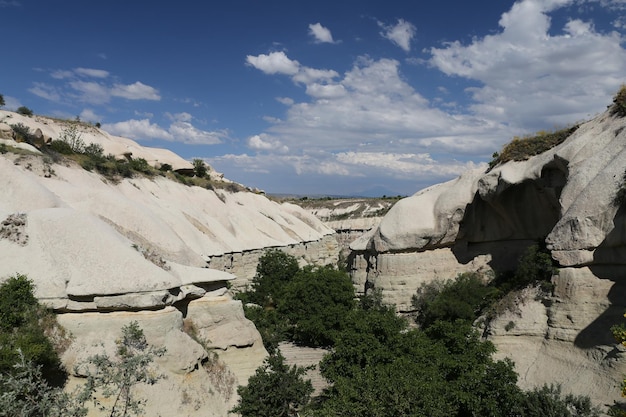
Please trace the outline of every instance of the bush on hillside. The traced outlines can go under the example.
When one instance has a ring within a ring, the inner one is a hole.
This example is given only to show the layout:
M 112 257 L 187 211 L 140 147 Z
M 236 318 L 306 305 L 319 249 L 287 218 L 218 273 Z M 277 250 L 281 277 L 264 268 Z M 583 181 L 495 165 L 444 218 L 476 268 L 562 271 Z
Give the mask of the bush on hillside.
M 41 306 L 35 297 L 33 284 L 25 275 L 17 274 L 5 280 L 0 286 L 0 373 L 9 374 L 14 371 L 14 364 L 18 363 L 21 354 L 26 362 L 34 362 L 35 366 L 41 366 L 43 374 L 48 382 L 59 385 L 64 383 L 66 375 L 59 358 L 59 354 L 45 333 L 55 333 L 60 335 L 58 349 L 61 350 L 65 344 L 63 332 L 56 323 L 50 312 Z
M 3 95 L 1 93 L 0 96 L 0 107 L 4 106 L 5 104 L 5 100 Z
M 497 152 L 493 154 L 493 159 L 489 163 L 488 171 L 492 169 L 496 166 L 511 161 L 521 161 L 526 160 L 533 156 L 538 155 L 556 146 L 561 143 L 577 130 L 579 126 L 575 126 L 554 131 L 540 131 L 533 135 L 521 137 L 514 137 L 512 141 L 505 146 L 500 153 Z
M 611 107 L 611 113 L 620 117 L 626 116 L 626 85 L 622 85 L 619 91 L 615 95 L 613 99 L 613 104 Z
M 29 108 L 25 106 L 21 106 L 15 111 L 19 114 L 26 116 L 31 116 L 33 115 L 33 111 Z

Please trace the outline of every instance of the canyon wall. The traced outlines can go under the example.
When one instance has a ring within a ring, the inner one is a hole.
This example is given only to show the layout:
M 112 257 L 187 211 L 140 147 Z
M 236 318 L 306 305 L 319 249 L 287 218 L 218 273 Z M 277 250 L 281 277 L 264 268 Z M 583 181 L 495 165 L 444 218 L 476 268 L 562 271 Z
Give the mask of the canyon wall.
M 2 198 L 0 202 L 0 280 L 16 274 L 23 274 L 33 281 L 37 298 L 55 311 L 59 322 L 72 336 L 71 343 L 61 359 L 70 373 L 69 388 L 81 384 L 85 375 L 79 366 L 90 356 L 105 352 L 113 354 L 123 326 L 137 320 L 150 344 L 168 349 L 166 354 L 157 360 L 155 371 L 168 377 L 151 386 L 140 385 L 138 394 L 146 400 L 146 415 L 226 416 L 237 400 L 236 386 L 245 383 L 267 356 L 258 331 L 244 316 L 241 302 L 233 299 L 229 287 L 245 287 L 253 275 L 258 259 L 266 248 L 283 248 L 304 263 L 337 263 L 338 251 L 333 232 L 312 215 L 294 205 L 276 203 L 257 193 L 246 191 L 232 192 L 229 181 L 211 170 L 212 189 L 188 186 L 164 175 L 105 176 L 85 170 L 73 160 L 12 140 L 8 125 L 22 123 L 33 131 L 40 129 L 43 148 L 46 139 L 58 137 L 67 124 L 40 117 L 31 118 L 0 110 L 0 143 L 3 147 L 0 164 Z M 83 142 L 100 144 L 105 152 L 124 158 L 143 158 L 155 165 L 168 164 L 184 171 L 190 169 L 190 163 L 168 151 L 142 147 L 131 140 L 112 136 L 92 126 L 77 125 Z
M 513 161 L 493 167 L 474 170 L 446 183 L 433 186 L 397 203 L 383 219 L 377 229 L 352 243 L 350 261 L 353 279 L 363 292 L 372 287 L 381 289 L 386 300 L 397 305 L 399 311 L 411 311 L 411 298 L 421 283 L 439 279 L 450 279 L 465 271 L 503 271 L 513 269 L 524 250 L 532 244 L 544 244 L 559 268 L 552 280 L 555 288 L 551 295 L 538 298 L 533 294 L 520 295 L 511 309 L 504 312 L 484 329 L 485 336 L 495 344 L 501 356 L 508 356 L 515 361 L 522 387 L 530 387 L 552 382 L 562 384 L 565 391 L 588 395 L 599 405 L 609 405 L 620 400 L 620 385 L 626 370 L 622 347 L 611 338 L 610 326 L 622 322 L 626 304 L 623 294 L 626 274 L 626 218 L 623 204 L 617 197 L 623 193 L 626 164 L 626 120 L 608 111 L 581 126 L 562 143 L 547 151 L 523 161 Z

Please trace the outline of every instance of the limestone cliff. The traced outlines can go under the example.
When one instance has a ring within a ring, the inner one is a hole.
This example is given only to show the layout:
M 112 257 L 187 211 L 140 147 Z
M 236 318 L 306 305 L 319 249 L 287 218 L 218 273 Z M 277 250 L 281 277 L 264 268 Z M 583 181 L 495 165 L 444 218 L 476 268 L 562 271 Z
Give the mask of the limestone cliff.
M 257 193 L 216 188 L 212 190 L 183 184 L 159 175 L 109 178 L 84 170 L 74 161 L 38 150 L 29 144 L 14 142 L 7 126 L 20 123 L 40 133 L 40 148 L 51 138 L 59 137 L 68 123 L 41 117 L 28 118 L 14 113 L 0 111 L 0 179 L 0 280 L 16 273 L 26 274 L 35 284 L 37 297 L 57 312 L 59 321 L 73 336 L 73 342 L 62 359 L 69 370 L 89 356 L 112 349 L 123 325 L 135 319 L 143 329 L 150 344 L 167 347 L 167 354 L 158 360 L 159 369 L 168 377 L 151 387 L 143 387 L 148 415 L 225 416 L 236 399 L 236 384 L 244 384 L 266 356 L 259 334 L 252 323 L 245 319 L 240 301 L 233 300 L 228 289 L 230 285 L 246 285 L 264 248 L 281 247 L 298 255 L 302 262 L 336 263 L 338 252 L 333 232 L 312 215 L 293 205 L 276 203 Z M 171 152 L 143 147 L 131 140 L 112 136 L 94 127 L 77 125 L 84 144 L 97 143 L 107 152 L 123 158 L 145 158 L 151 165 L 167 164 L 182 172 L 191 170 L 191 164 Z M 80 371 L 75 371 L 71 384 L 80 384 Z M 220 174 L 210 172 L 216 180 L 228 183 Z M 220 359 L 212 359 L 207 349 L 217 352 Z
M 530 294 L 519 298 L 517 307 L 495 320 L 487 330 L 488 336 L 497 346 L 501 355 L 510 356 L 516 363 L 521 385 L 526 387 L 551 382 L 562 383 L 565 390 L 590 395 L 600 404 L 611 404 L 620 400 L 619 385 L 626 368 L 622 350 L 612 340 L 609 329 L 611 325 L 622 321 L 626 303 L 623 297 L 626 271 L 626 217 L 623 206 L 614 201 L 623 185 L 626 166 L 626 120 L 607 112 L 583 124 L 560 145 L 524 161 L 505 163 L 490 170 L 482 169 L 469 172 L 454 180 L 425 189 L 397 203 L 383 219 L 376 230 L 351 244 L 353 279 L 364 287 L 380 287 L 387 301 L 395 303 L 400 311 L 410 311 L 410 297 L 422 282 L 453 277 L 463 271 L 512 269 L 523 250 L 531 244 L 543 240 L 560 267 L 558 275 L 553 276 L 554 295 L 540 303 Z

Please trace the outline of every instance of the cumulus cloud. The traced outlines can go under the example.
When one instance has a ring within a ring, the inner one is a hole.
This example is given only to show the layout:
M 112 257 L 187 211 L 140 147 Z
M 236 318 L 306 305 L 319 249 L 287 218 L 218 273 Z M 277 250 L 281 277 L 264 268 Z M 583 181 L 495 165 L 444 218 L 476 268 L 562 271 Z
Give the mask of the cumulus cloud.
M 592 109 L 602 109 L 611 95 L 619 86 L 623 77 L 622 71 L 626 66 L 626 52 L 621 45 L 623 38 L 616 33 L 601 33 L 596 31 L 592 23 L 572 18 L 561 27 L 552 27 L 549 12 L 570 2 L 565 0 L 542 1 L 526 0 L 514 4 L 509 12 L 503 14 L 499 22 L 501 32 L 475 39 L 467 45 L 457 41 L 440 48 L 431 48 L 430 64 L 446 74 L 479 81 L 482 85 L 468 90 L 474 101 L 471 110 L 482 117 L 497 121 L 517 124 L 523 126 L 557 125 L 588 118 Z
M 246 62 L 257 69 L 258 69 L 267 74 L 277 74 L 294 75 L 298 73 L 300 65 L 299 63 L 288 58 L 284 52 L 280 51 L 281 52 L 273 52 L 269 54 L 262 54 L 255 56 L 247 55 Z
M 86 108 L 81 111 L 80 115 L 79 115 L 81 120 L 83 120 L 94 123 L 100 122 L 103 118 L 101 115 L 97 114 L 94 110 L 89 108 Z
M 406 52 L 410 52 L 411 48 L 411 43 L 416 33 L 416 29 L 414 25 L 402 19 L 398 19 L 398 22 L 394 25 L 386 25 L 382 22 L 378 22 L 379 26 L 384 30 L 379 34 L 389 40 L 398 46 Z
M 157 89 L 137 81 L 135 83 L 128 85 L 120 84 L 116 84 L 111 88 L 110 93 L 112 96 L 125 98 L 131 100 L 160 100 L 161 98 Z
M 309 34 L 314 38 L 316 43 L 334 43 L 334 41 L 330 30 L 319 23 L 309 24 Z
M 168 114 L 166 115 L 172 122 L 167 129 L 153 122 L 149 118 L 139 119 L 132 119 L 125 121 L 109 124 L 104 124 L 102 128 L 112 134 L 137 140 L 147 140 L 158 139 L 192 145 L 210 145 L 222 143 L 223 139 L 228 137 L 229 132 L 224 130 L 212 131 L 206 131 L 195 127 L 192 123 L 192 116 L 188 113 L 183 112 L 176 114 Z
M 252 149 L 260 151 L 276 151 L 281 153 L 285 153 L 289 151 L 288 147 L 281 144 L 281 142 L 277 140 L 271 138 L 271 136 L 263 133 L 264 134 L 260 134 L 251 136 L 248 140 L 248 146 Z
M 173 136 L 166 130 L 161 127 L 157 124 L 151 123 L 149 119 L 143 119 L 139 120 L 135 119 L 109 124 L 105 124 L 101 127 L 106 131 L 112 134 L 137 140 L 146 139 L 154 139 L 173 140 Z

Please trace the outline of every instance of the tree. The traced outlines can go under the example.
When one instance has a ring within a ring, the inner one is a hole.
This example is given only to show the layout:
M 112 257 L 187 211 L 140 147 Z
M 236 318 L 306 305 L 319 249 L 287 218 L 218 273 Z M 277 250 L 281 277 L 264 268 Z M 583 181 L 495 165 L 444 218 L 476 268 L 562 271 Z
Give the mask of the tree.
M 5 100 L 3 95 L 1 93 L 0 96 L 0 107 L 4 106 L 5 104 Z
M 313 347 L 332 346 L 341 329 L 346 316 L 354 307 L 354 289 L 349 275 L 330 266 L 321 267 L 306 267 L 299 271 L 286 287 L 282 297 L 278 301 L 278 312 L 287 318 L 292 327 L 292 340 L 297 343 Z
M 24 360 L 34 362 L 35 366 L 41 366 L 44 377 L 51 383 L 61 385 L 65 382 L 66 374 L 62 366 L 58 355 L 54 347 L 48 338 L 42 325 L 45 321 L 51 327 L 57 326 L 55 320 L 45 320 L 52 314 L 40 305 L 34 294 L 34 287 L 32 281 L 26 276 L 19 273 L 5 280 L 0 286 L 0 373 L 11 374 L 14 370 L 14 366 L 19 360 L 19 355 L 24 356 Z
M 460 319 L 472 322 L 477 318 L 481 311 L 493 301 L 497 289 L 485 285 L 483 277 L 478 273 L 462 273 L 454 280 L 450 280 L 442 283 L 437 281 L 422 285 L 412 299 L 412 303 L 417 312 L 416 322 L 424 328 L 429 326 L 438 320 L 452 321 Z
M 245 302 L 258 304 L 263 307 L 275 307 L 277 299 L 280 299 L 287 285 L 293 278 L 300 269 L 296 258 L 277 249 L 272 249 L 265 252 L 257 264 L 256 273 L 252 280 L 252 290 L 239 295 L 240 299 Z
M 135 320 L 122 328 L 122 338 L 116 341 L 117 349 L 114 360 L 105 354 L 96 355 L 89 358 L 86 364 L 79 365 L 79 368 L 83 367 L 87 368 L 87 381 L 84 388 L 85 392 L 92 393 L 101 388 L 104 398 L 114 397 L 113 403 L 110 408 L 99 404 L 100 411 L 108 411 L 110 417 L 124 417 L 132 415 L 140 415 L 143 409 L 144 401 L 135 397 L 133 393 L 133 387 L 138 383 L 154 384 L 165 376 L 154 373 L 150 366 L 156 357 L 162 356 L 165 352 L 165 348 L 156 348 L 148 345 L 143 331 Z M 93 367 L 94 371 L 89 371 Z
M 87 415 L 87 408 L 83 407 L 86 398 L 76 393 L 71 394 L 66 392 L 61 388 L 51 386 L 42 375 L 41 367 L 26 359 L 23 353 L 18 350 L 18 361 L 14 364 L 12 373 L 0 373 L 0 417 L 12 417 L 16 416 L 29 417 L 38 417 L 42 416 L 53 417 L 81 417 Z
M 208 169 L 205 163 L 202 159 L 197 158 L 192 160 L 195 175 L 201 178 L 203 178 L 207 175 L 208 171 Z
M 17 108 L 17 113 L 26 116 L 31 116 L 33 115 L 33 111 L 29 108 L 25 106 L 21 106 Z
M 288 367 L 283 356 L 279 352 L 267 358 L 263 366 L 257 369 L 254 375 L 249 378 L 247 386 L 239 386 L 237 391 L 240 397 L 238 404 L 230 411 L 234 413 L 240 413 L 242 417 L 280 417 L 297 416 L 299 411 L 308 404 L 313 388 L 311 382 L 302 378 L 309 368 L 294 366 Z

